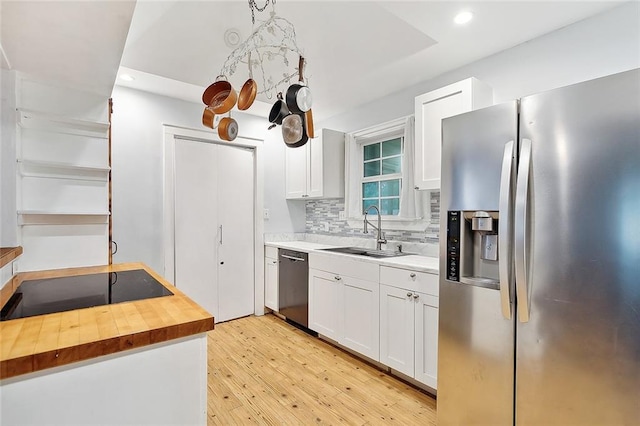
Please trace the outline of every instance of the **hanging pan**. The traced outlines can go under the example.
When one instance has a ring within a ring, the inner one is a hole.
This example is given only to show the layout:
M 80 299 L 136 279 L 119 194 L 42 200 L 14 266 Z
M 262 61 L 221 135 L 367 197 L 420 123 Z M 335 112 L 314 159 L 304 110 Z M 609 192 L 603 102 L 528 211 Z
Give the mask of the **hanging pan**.
M 290 112 L 286 104 L 283 100 L 282 92 L 279 92 L 277 95 L 278 100 L 274 104 L 271 109 L 269 116 L 269 122 L 279 125 L 283 123 L 283 119 L 290 114 Z
M 215 114 L 224 114 L 231 110 L 235 105 L 238 98 L 237 93 L 223 75 L 218 77 L 215 82 L 208 87 L 204 92 L 202 98 L 204 104 L 209 106 Z
M 240 91 L 238 98 L 237 105 L 239 110 L 247 110 L 253 103 L 256 97 L 257 91 L 257 83 L 253 79 L 251 65 L 251 53 L 249 52 L 248 60 L 249 68 L 249 77 L 244 84 Z
M 306 144 L 308 140 L 308 136 L 305 125 L 304 114 L 292 113 L 283 119 L 282 126 L 282 131 L 283 139 L 286 145 L 293 148 L 302 146 Z
M 299 82 L 291 85 L 287 90 L 286 95 L 286 104 L 290 111 L 294 113 L 303 113 L 309 110 L 312 104 L 312 98 L 310 89 L 304 84 L 303 75 L 303 71 L 305 60 L 301 55 L 299 58 L 299 65 L 298 69 L 299 73 Z
M 206 127 L 212 129 L 214 128 L 214 121 L 215 115 L 212 110 L 208 107 L 205 107 L 204 110 L 202 118 L 202 124 Z
M 233 141 L 237 137 L 238 133 L 238 125 L 236 121 L 229 116 L 227 117 L 223 117 L 220 121 L 218 125 L 218 134 L 221 139 L 227 141 Z

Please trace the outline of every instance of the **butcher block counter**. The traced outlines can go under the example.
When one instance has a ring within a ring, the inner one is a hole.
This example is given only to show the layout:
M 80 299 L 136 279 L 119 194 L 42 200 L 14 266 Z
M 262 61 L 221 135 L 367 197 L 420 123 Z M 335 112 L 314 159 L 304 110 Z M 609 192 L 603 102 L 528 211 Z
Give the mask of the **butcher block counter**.
M 101 273 L 144 270 L 170 291 L 173 295 L 92 307 L 9 320 L 0 322 L 0 379 L 4 379 L 146 346 L 207 332 L 214 328 L 214 319 L 210 314 L 144 264 L 140 263 L 126 263 L 117 265 L 19 273 L 10 284 L 14 293 L 23 281 Z

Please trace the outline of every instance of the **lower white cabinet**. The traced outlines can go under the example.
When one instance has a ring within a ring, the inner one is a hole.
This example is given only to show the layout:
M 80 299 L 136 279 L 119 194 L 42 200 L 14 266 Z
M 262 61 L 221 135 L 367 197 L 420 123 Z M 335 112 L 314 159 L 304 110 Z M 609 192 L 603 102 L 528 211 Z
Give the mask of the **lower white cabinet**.
M 279 311 L 278 302 L 279 298 L 278 289 L 278 249 L 274 247 L 265 247 L 265 306 L 274 311 Z
M 437 390 L 438 307 L 437 285 L 438 277 L 434 275 L 393 268 L 381 267 L 380 302 L 380 362 Z
M 342 292 L 342 284 L 339 276 L 329 272 L 313 269 L 309 269 L 309 328 L 331 339 L 339 342 L 342 334 L 342 329 L 343 319 L 341 314 L 343 301 Z
M 316 255 L 311 254 L 309 276 L 309 328 L 329 338 L 350 349 L 376 361 L 379 361 L 379 299 L 378 264 L 359 262 L 337 257 Z
M 343 332 L 339 342 L 343 345 L 372 359 L 379 361 L 379 283 L 350 277 L 345 277 L 341 279 L 343 283 Z

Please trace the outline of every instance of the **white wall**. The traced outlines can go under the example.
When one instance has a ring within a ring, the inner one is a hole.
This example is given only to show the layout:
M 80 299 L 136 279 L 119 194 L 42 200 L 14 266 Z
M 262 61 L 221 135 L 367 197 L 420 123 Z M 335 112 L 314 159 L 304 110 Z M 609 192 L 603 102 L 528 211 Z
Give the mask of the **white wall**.
M 494 103 L 502 102 L 538 92 L 640 67 L 640 2 L 631 2 L 599 15 L 566 27 L 442 75 L 403 90 L 394 95 L 371 102 L 353 111 L 326 119 L 319 126 L 350 132 L 364 128 L 413 113 L 415 96 L 472 76 L 477 77 L 494 88 Z
M 118 243 L 118 252 L 114 257 L 114 262 L 126 262 L 141 261 L 158 271 L 164 270 L 162 242 L 163 146 L 162 124 L 166 124 L 205 130 L 201 123 L 203 105 L 179 100 L 123 87 L 116 86 L 113 93 L 114 110 L 112 121 L 113 239 Z M 241 113 L 234 113 L 233 117 L 239 122 L 239 136 L 264 140 L 264 207 L 269 209 L 272 218 L 264 223 L 265 233 L 303 232 L 305 224 L 304 202 L 285 202 L 284 197 L 284 144 L 277 129 L 267 133 L 268 119 Z
M 0 68 L 0 97 L 1 101 L 0 110 L 0 247 L 12 247 L 18 245 L 17 232 L 16 193 L 16 128 L 15 119 L 16 115 L 15 72 Z

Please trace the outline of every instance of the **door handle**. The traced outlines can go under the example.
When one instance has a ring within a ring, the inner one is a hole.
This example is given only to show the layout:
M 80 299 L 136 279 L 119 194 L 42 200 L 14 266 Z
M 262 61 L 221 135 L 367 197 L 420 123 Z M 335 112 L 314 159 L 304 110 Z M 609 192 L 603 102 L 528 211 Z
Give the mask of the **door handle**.
M 501 308 L 503 316 L 507 319 L 511 319 L 512 311 L 511 286 L 512 282 L 511 254 L 511 211 L 514 149 L 514 140 L 505 143 L 502 166 L 501 176 L 499 206 L 499 227 L 498 231 L 499 237 L 499 251 L 498 255 L 499 261 L 499 273 Z
M 527 261 L 529 254 L 527 248 L 528 241 L 527 236 L 528 193 L 531 162 L 532 148 L 531 140 L 527 139 L 522 140 L 520 161 L 518 169 L 516 194 L 514 219 L 515 237 L 515 252 L 516 294 L 518 301 L 519 322 L 528 322 L 530 317 L 530 290 Z

